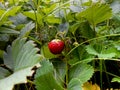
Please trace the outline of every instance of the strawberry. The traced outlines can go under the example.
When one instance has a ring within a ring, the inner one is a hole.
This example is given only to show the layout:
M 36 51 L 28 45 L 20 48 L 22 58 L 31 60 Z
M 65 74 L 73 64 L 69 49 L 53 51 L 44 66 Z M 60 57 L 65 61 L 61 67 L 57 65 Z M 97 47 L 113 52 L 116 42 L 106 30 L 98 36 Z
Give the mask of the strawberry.
M 51 53 L 55 54 L 59 54 L 63 51 L 64 47 L 64 42 L 62 40 L 56 39 L 54 39 L 48 43 L 48 47 Z

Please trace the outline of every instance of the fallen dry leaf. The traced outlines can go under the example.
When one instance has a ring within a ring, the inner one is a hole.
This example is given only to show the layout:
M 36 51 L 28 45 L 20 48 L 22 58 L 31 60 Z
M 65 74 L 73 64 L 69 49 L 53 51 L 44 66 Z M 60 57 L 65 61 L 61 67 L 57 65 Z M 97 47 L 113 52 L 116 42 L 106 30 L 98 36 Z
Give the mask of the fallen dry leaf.
M 92 84 L 91 82 L 87 82 L 83 84 L 82 90 L 100 90 L 100 87 L 96 84 Z

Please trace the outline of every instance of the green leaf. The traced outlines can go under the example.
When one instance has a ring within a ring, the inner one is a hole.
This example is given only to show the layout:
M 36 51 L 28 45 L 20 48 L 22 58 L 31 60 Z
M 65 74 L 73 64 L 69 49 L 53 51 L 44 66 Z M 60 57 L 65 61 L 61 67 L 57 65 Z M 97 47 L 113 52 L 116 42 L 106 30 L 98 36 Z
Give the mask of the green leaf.
M 120 15 L 118 14 L 113 14 L 113 17 L 112 18 L 115 22 L 120 23 Z
M 88 39 L 93 38 L 95 37 L 95 33 L 92 29 L 89 23 L 87 22 L 89 21 L 85 21 L 83 22 L 78 22 L 74 24 L 70 27 L 70 31 L 71 31 L 73 35 L 78 35 L 76 36 L 80 35 L 80 36 Z
M 115 0 L 111 2 L 112 1 L 107 0 L 112 3 L 110 4 L 113 11 L 113 13 L 117 14 L 116 13 L 118 14 L 120 11 L 119 9 L 120 5 L 120 1 L 119 0 Z
M 66 19 L 69 21 L 67 22 L 71 22 L 75 21 L 74 15 L 73 12 L 69 12 L 66 16 Z
M 10 17 L 9 16 L 9 20 L 13 22 L 15 26 L 18 26 L 28 23 L 28 20 L 26 16 L 25 16 L 21 13 L 18 14 L 14 16 Z
M 116 56 L 116 54 L 113 49 L 113 51 L 111 51 L 108 49 L 102 49 L 98 54 L 98 52 L 92 45 L 88 45 L 87 47 L 86 45 L 86 50 L 89 54 L 96 55 L 100 58 L 106 58 L 104 59 L 109 58 L 111 58 Z
M 120 51 L 120 42 L 119 44 L 120 41 L 117 42 L 119 43 L 115 43 L 113 42 L 114 45 L 117 50 Z
M 0 68 L 0 79 L 6 78 L 5 77 L 10 75 L 10 72 L 7 70 L 1 67 Z
M 38 65 L 39 61 L 43 58 L 38 54 L 37 53 L 39 49 L 37 48 L 35 48 L 35 43 L 34 45 L 33 41 L 27 41 L 27 43 L 25 38 L 21 39 L 19 38 L 15 40 L 12 44 L 12 46 L 8 46 L 7 48 L 7 52 L 4 55 L 3 60 L 4 58 L 4 63 L 7 67 L 13 71 L 13 74 L 10 75 L 5 78 L 0 80 L 0 90 L 12 90 L 12 89 L 15 84 L 24 83 L 27 81 L 26 78 L 27 76 L 31 76 L 33 73 L 32 68 L 35 66 L 39 65 L 39 63 Z
M 6 11 L 1 9 L 0 9 L 0 16 Z
M 82 47 L 79 47 L 72 52 L 68 57 L 69 58 L 70 58 L 68 62 L 71 66 L 72 65 L 82 60 L 83 56 L 83 53 L 85 56 L 86 53 L 84 49 L 85 49 L 84 46 L 80 46 Z
M 20 33 L 20 37 L 25 37 L 29 36 L 30 31 L 35 27 L 35 24 L 31 22 L 29 22 L 29 23 L 24 26 L 26 27 L 23 27 Z
M 75 16 L 79 19 L 82 17 L 87 19 L 92 25 L 95 25 L 104 21 L 108 19 L 110 19 L 110 18 L 112 15 L 112 10 L 108 4 L 99 4 L 97 3 L 95 4 L 83 11 L 76 15 L 78 16 Z
M 0 27 L 3 23 L 4 25 L 4 23 L 8 18 L 8 16 L 12 16 L 16 14 L 18 11 L 19 10 L 21 9 L 21 6 L 12 6 L 14 7 L 10 8 L 3 13 L 0 18 Z
M 31 69 L 34 67 L 29 67 L 24 69 L 23 69 L 13 73 L 13 74 L 5 78 L 0 80 L 0 90 L 12 90 L 14 85 L 16 84 L 25 83 L 27 82 L 27 78 L 26 80 L 27 76 L 31 76 L 33 73 L 33 71 Z M 7 86 L 7 87 L 6 88 L 6 86 Z
M 0 33 L 7 34 L 19 34 L 20 32 L 13 29 L 8 28 L 4 27 L 0 27 Z
M 66 67 L 66 63 L 61 60 L 57 58 L 55 58 L 55 60 L 54 58 L 52 62 L 55 69 L 56 76 L 56 80 L 63 86 L 64 86 L 64 81 L 66 73 L 67 68 Z
M 93 55 L 88 54 L 85 49 L 85 47 L 86 46 L 82 45 L 81 46 L 77 48 L 73 51 L 72 52 L 68 57 L 69 59 L 68 63 L 71 65 L 73 65 L 84 62 L 84 63 L 88 63 L 88 62 L 92 61 Z
M 58 29 L 59 29 L 60 32 L 64 32 L 64 34 L 65 36 L 68 32 L 69 27 L 69 23 L 67 22 L 62 23 L 60 24 Z
M 35 13 L 34 11 L 31 11 L 27 12 L 23 12 L 23 16 L 24 15 L 31 19 L 36 21 L 38 24 L 43 25 L 42 18 L 43 20 L 43 16 L 39 13 Z
M 35 48 L 35 43 L 34 45 L 33 41 L 29 40 L 31 41 L 24 42 L 27 40 L 23 39 L 19 40 L 19 39 L 15 41 L 14 41 L 12 45 L 12 50 L 13 48 L 12 53 L 12 54 L 15 66 L 14 69 L 16 71 L 21 69 L 24 68 L 32 66 L 39 62 L 40 60 L 41 59 L 39 54 L 36 53 L 40 50 L 37 48 Z
M 43 8 L 42 10 L 45 14 L 49 14 L 50 13 L 56 8 L 57 4 L 55 3 L 50 6 L 51 7 Z
M 117 56 L 118 53 L 119 55 L 119 51 L 117 51 L 117 49 L 113 46 L 115 45 L 110 45 L 112 46 L 107 46 L 104 50 L 103 48 L 101 52 L 98 56 L 98 57 L 103 58 L 110 58 L 110 59 Z M 114 42 L 113 41 L 113 43 L 114 43 Z
M 101 58 L 105 58 L 109 59 L 110 57 L 110 59 L 116 56 L 116 53 L 112 52 L 114 53 L 103 54 L 99 54 L 98 57 Z
M 80 54 L 81 56 L 80 52 L 80 48 L 79 47 L 71 53 L 71 54 L 67 57 L 70 58 L 68 62 L 71 66 L 72 65 L 76 63 L 81 60 Z M 81 51 L 82 51 L 82 50 L 81 49 Z
M 8 66 L 15 71 L 19 71 L 18 70 L 33 66 L 34 65 L 39 62 L 40 58 L 41 59 L 39 54 L 36 53 L 40 50 L 37 48 L 35 48 L 35 43 L 34 45 L 33 41 L 27 41 L 27 43 L 25 38 L 23 39 L 18 39 L 20 38 L 16 39 L 12 44 L 12 47 L 10 46 L 7 47 L 7 51 L 4 55 L 4 64 Z
M 42 46 L 41 49 L 41 53 L 45 58 L 49 59 L 56 58 L 56 55 L 52 54 L 49 49 L 47 44 L 46 44 Z
M 35 82 L 34 80 L 36 87 L 36 89 L 39 90 L 65 90 L 61 87 L 63 86 L 60 86 L 60 85 L 55 78 L 54 73 L 53 75 L 54 69 L 52 63 L 48 62 L 50 61 L 44 60 L 41 62 L 41 66 L 37 71 L 35 77 Z
M 76 31 L 80 26 L 80 23 L 78 23 L 80 22 L 76 23 L 71 26 L 70 27 L 70 33 L 71 31 L 74 36 Z
M 28 2 L 28 0 L 7 0 L 10 2 L 8 3 L 12 5 L 17 4 L 21 2 Z
M 116 82 L 120 83 L 120 77 L 114 77 L 111 82 Z
M 95 55 L 99 55 L 99 54 L 94 48 L 92 45 L 88 45 L 87 47 L 86 45 L 86 51 L 90 54 Z
M 94 68 L 91 66 L 84 63 L 79 63 L 81 64 L 78 64 L 72 67 L 69 71 L 70 71 L 69 74 L 69 79 L 71 83 L 71 79 L 72 80 L 76 78 L 80 80 L 78 81 L 82 84 L 88 81 L 92 76 L 94 72 Z
M 3 58 L 4 51 L 2 50 L 0 50 L 0 58 Z
M 81 33 L 82 37 L 84 37 L 88 39 L 93 38 L 95 37 L 95 33 L 91 28 L 91 27 L 88 22 L 82 22 L 80 25 L 79 30 Z M 78 32 L 77 31 L 77 33 L 78 33 Z
M 47 22 L 53 24 L 60 24 L 61 20 L 58 18 L 52 15 L 48 16 L 47 15 L 46 20 Z
M 12 50 L 11 46 L 8 46 L 7 49 L 7 54 L 5 51 L 3 56 L 4 62 L 4 64 L 8 67 L 13 70 L 14 68 L 14 63 L 12 55 Z
M 82 85 L 78 78 L 74 78 L 69 82 L 68 86 L 68 90 L 82 90 Z
M 2 41 L 7 42 L 9 39 L 9 35 L 7 34 L 0 34 L 0 41 Z

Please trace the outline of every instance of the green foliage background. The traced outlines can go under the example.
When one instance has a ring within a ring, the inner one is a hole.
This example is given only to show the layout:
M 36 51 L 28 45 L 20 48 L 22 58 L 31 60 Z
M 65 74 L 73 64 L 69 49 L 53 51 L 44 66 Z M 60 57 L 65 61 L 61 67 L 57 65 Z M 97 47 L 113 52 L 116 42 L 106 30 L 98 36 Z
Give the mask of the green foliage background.
M 96 1 L 88 0 L 58 0 L 54 1 L 50 0 L 0 0 L 0 90 L 36 90 L 34 89 L 41 90 L 82 90 L 82 87 L 85 82 L 91 81 L 98 84 L 101 88 L 103 90 L 106 88 L 120 88 L 120 83 L 119 85 L 120 79 L 120 63 L 119 61 L 120 55 L 120 11 L 116 8 L 120 7 L 120 3 L 119 0 L 100 0 Z M 47 46 L 48 42 L 55 38 L 62 39 L 65 43 L 65 47 L 62 53 L 58 55 L 53 55 L 49 50 Z

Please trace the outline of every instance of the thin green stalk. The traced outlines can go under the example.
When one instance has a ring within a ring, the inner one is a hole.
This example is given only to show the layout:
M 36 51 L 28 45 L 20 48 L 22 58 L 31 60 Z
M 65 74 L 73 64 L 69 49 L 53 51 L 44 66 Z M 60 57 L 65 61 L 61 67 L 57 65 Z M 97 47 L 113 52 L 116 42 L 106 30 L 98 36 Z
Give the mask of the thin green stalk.
M 106 76 L 109 86 L 111 86 L 110 83 L 112 81 L 110 81 L 107 73 Z M 107 72 L 106 65 L 105 67 L 105 63 L 103 63 L 103 70 Z M 103 62 L 104 62 L 104 61 L 103 60 Z
M 42 45 L 42 43 L 36 39 L 30 36 L 27 37 L 29 38 L 41 45 Z
M 79 44 L 68 52 L 66 56 L 67 56 L 72 53 L 75 49 L 84 44 L 88 42 L 102 38 L 109 37 L 120 36 L 120 34 L 109 34 L 111 35 L 107 35 L 94 38 L 87 40 Z
M 120 78 L 120 76 L 118 76 L 109 72 L 103 71 L 106 73 L 110 75 L 115 77 Z
M 93 29 L 95 37 L 96 37 L 96 28 L 95 30 L 96 26 L 97 25 L 93 24 Z
M 99 62 L 100 68 L 100 84 L 101 90 L 103 88 L 102 83 L 103 79 L 102 81 L 102 77 L 103 67 L 103 60 L 100 60 L 100 64 Z
M 69 67 L 67 59 L 65 60 L 66 64 L 66 84 L 65 82 L 66 86 L 67 89 L 68 85 L 68 81 L 69 83 L 68 79 L 69 75 L 68 76 L 69 71 L 68 73 Z
M 119 61 L 120 63 L 120 59 L 108 58 L 87 58 L 89 59 L 82 60 L 72 65 L 72 67 L 73 67 L 78 64 L 90 61 L 97 60 L 107 60 L 111 61 L 109 60 L 114 61 Z
M 27 82 L 34 85 L 34 82 L 28 79 L 27 78 Z
M 35 32 L 37 35 L 38 29 L 38 22 L 36 10 L 35 11 L 34 6 L 33 8 L 31 4 L 30 3 L 31 8 L 34 12 L 35 16 L 35 22 L 36 20 L 35 27 Z M 35 2 L 33 0 L 33 2 L 35 6 Z
M 93 25 L 94 36 L 96 37 L 96 28 L 95 30 L 96 27 L 94 23 L 93 23 L 92 27 Z M 95 66 L 95 60 L 93 60 L 92 65 L 94 68 Z M 96 76 L 93 76 L 93 77 L 96 83 Z M 96 39 L 96 40 L 97 40 L 98 39 Z

